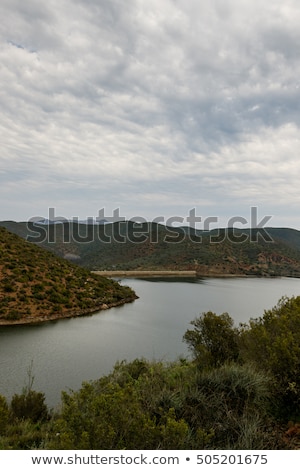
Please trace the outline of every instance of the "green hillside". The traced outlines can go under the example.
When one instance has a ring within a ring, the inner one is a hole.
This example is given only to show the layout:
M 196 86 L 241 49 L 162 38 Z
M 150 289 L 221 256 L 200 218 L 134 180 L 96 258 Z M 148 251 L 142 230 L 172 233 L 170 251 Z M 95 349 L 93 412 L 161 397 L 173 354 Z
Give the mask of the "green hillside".
M 269 240 L 263 230 L 223 230 L 207 232 L 201 232 L 185 228 L 168 227 L 153 223 L 135 224 L 130 221 L 104 225 L 89 225 L 73 223 L 42 225 L 35 225 L 31 223 L 1 222 L 7 229 L 20 235 L 66 259 L 91 270 L 196 270 L 199 276 L 234 275 L 279 276 L 300 277 L 300 232 L 290 229 L 273 228 L 267 229 Z
M 196 270 L 199 275 L 267 275 L 296 276 L 300 275 L 300 250 L 292 244 L 288 243 L 279 236 L 271 243 L 266 242 L 259 234 L 252 233 L 252 240 L 247 233 L 248 238 L 242 243 L 237 243 L 230 233 L 224 231 L 217 235 L 212 232 L 192 233 L 187 234 L 182 229 L 159 226 L 155 224 L 143 224 L 140 228 L 140 236 L 131 223 L 126 224 L 117 224 L 107 227 L 112 240 L 111 244 L 104 244 L 101 237 L 94 236 L 94 241 L 88 246 L 77 247 L 80 258 L 79 262 L 91 269 L 147 269 Z M 125 238 L 121 244 L 118 240 L 118 235 L 123 232 Z
M 42 248 L 26 241 L 22 238 L 10 232 L 4 228 L 0 226 L 0 325 L 26 323 L 56 319 L 92 313 L 98 310 L 121 304 L 136 299 L 135 293 L 129 288 L 121 286 L 116 282 L 108 279 L 95 276 L 87 270 L 62 259 Z

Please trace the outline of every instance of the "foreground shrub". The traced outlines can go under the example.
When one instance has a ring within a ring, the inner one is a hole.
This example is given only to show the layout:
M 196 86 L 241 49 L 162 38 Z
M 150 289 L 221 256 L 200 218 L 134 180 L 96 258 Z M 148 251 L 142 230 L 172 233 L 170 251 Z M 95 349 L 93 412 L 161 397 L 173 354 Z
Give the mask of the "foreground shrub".
M 200 368 L 206 368 L 217 367 L 228 361 L 233 361 L 237 360 L 239 354 L 238 345 L 238 333 L 234 326 L 233 319 L 226 313 L 219 315 L 212 312 L 208 312 L 201 315 L 190 323 L 194 326 L 192 330 L 187 330 L 183 338 L 191 350 Z
M 5 398 L 6 397 L 4 397 L 0 395 L 0 435 L 2 435 L 5 433 L 9 420 L 9 410 L 7 402 Z
M 270 445 L 266 431 L 266 424 L 268 420 L 270 393 L 270 384 L 265 375 L 257 372 L 252 367 L 232 364 L 200 373 L 196 379 L 196 387 L 191 395 L 187 398 L 184 415 L 188 422 L 196 424 L 206 430 L 212 429 L 214 433 L 213 443 L 216 448 L 229 449 L 253 449 L 266 448 Z
M 245 362 L 251 362 L 259 370 L 263 371 L 272 375 L 274 379 L 274 386 L 273 390 L 276 401 L 276 411 L 278 415 L 287 421 L 290 419 L 295 420 L 300 420 L 300 297 L 294 297 L 289 299 L 284 296 L 273 309 L 266 311 L 262 317 L 250 321 L 248 325 L 242 325 L 239 342 L 240 354 Z
M 39 421 L 45 421 L 48 417 L 48 411 L 47 406 L 45 403 L 45 397 L 44 393 L 30 390 L 24 392 L 21 394 L 15 394 L 12 398 L 10 407 L 11 409 L 12 417 L 21 420 L 28 419 L 32 422 L 35 423 Z
M 268 379 L 248 366 L 226 365 L 219 368 L 200 372 L 194 364 L 183 361 L 170 364 L 165 364 L 136 360 L 129 364 L 125 363 L 117 364 L 112 374 L 90 383 L 84 383 L 80 391 L 68 393 L 64 392 L 62 397 L 63 401 L 61 414 L 54 424 L 52 435 L 48 448 L 59 449 L 214 449 L 251 449 L 278 448 L 278 442 L 270 439 L 266 430 L 269 423 L 268 413 L 269 395 Z
M 47 434 L 48 430 L 45 428 L 46 424 L 34 423 L 28 419 L 25 419 L 17 421 L 11 422 L 7 427 L 5 435 L 0 441 L 0 450 L 22 450 L 39 449 L 44 448 L 44 444 Z
M 62 415 L 56 424 L 56 439 L 50 444 L 50 448 L 62 449 L 154 449 L 161 445 L 165 448 L 184 448 L 183 444 L 188 433 L 187 425 L 182 421 L 177 421 L 171 409 L 164 414 L 164 422 L 157 426 L 155 421 L 148 413 L 143 410 L 136 390 L 130 384 L 122 387 L 116 384 L 108 384 L 99 393 L 92 384 L 84 384 L 80 391 L 72 394 L 63 393 L 63 406 Z
M 251 319 L 248 323 L 235 328 L 231 317 L 226 313 L 218 316 L 212 312 L 203 313 L 200 317 L 191 322 L 193 329 L 187 331 L 184 336 L 184 340 L 188 345 L 192 352 L 199 370 L 209 370 L 227 363 L 251 364 L 256 370 L 264 373 L 273 379 L 273 412 L 275 417 L 287 420 L 300 421 L 300 297 L 283 297 L 273 309 L 265 311 L 263 316 L 256 319 Z

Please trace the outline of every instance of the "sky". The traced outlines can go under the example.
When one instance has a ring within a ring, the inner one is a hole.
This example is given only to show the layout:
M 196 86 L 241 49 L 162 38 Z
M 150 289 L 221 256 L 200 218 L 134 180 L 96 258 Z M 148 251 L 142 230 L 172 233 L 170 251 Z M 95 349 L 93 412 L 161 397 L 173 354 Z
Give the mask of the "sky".
M 57 217 L 78 218 L 119 215 L 127 219 L 139 217 L 150 221 L 159 218 L 166 223 L 174 217 L 185 222 L 192 210 L 196 214 L 198 229 L 211 216 L 216 221 L 212 227 L 225 226 L 233 216 L 250 225 L 254 207 L 259 221 L 269 215 L 268 226 L 300 228 L 300 5 L 298 0 L 264 2 L 254 0 L 115 0 L 0 0 L 0 199 L 0 220 L 24 221 L 53 214 Z

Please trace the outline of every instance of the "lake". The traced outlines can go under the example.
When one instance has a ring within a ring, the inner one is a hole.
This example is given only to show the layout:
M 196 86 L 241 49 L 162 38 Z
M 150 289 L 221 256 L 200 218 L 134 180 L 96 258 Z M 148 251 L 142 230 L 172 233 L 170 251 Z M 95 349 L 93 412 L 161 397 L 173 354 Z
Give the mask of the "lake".
M 262 315 L 265 309 L 272 308 L 283 295 L 292 296 L 300 295 L 300 279 L 288 278 L 236 278 L 218 279 L 213 278 L 204 280 L 194 279 L 164 279 L 154 280 L 124 279 L 119 282 L 133 288 L 139 297 L 135 302 L 97 313 L 91 316 L 68 319 L 36 325 L 0 327 L 0 394 L 10 399 L 14 393 L 20 393 L 27 382 L 27 372 L 31 365 L 34 378 L 33 388 L 38 391 L 44 391 L 48 405 L 54 407 L 60 403 L 61 390 L 79 389 L 82 382 L 95 379 L 110 372 L 117 361 L 142 358 L 171 361 L 181 356 L 188 356 L 188 350 L 182 338 L 190 323 L 198 314 L 210 310 L 219 314 L 227 311 L 237 324 Z

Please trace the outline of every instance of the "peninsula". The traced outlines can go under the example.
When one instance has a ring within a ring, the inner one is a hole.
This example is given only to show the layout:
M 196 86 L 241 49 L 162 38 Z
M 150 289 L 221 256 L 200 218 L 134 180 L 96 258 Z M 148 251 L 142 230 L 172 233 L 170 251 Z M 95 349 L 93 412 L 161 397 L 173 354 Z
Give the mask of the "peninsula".
M 98 276 L 86 269 L 75 265 L 68 261 L 60 258 L 46 250 L 31 243 L 0 226 L 0 326 L 35 323 L 87 315 L 135 300 L 137 296 L 132 289 L 126 286 L 122 286 L 114 280 Z

